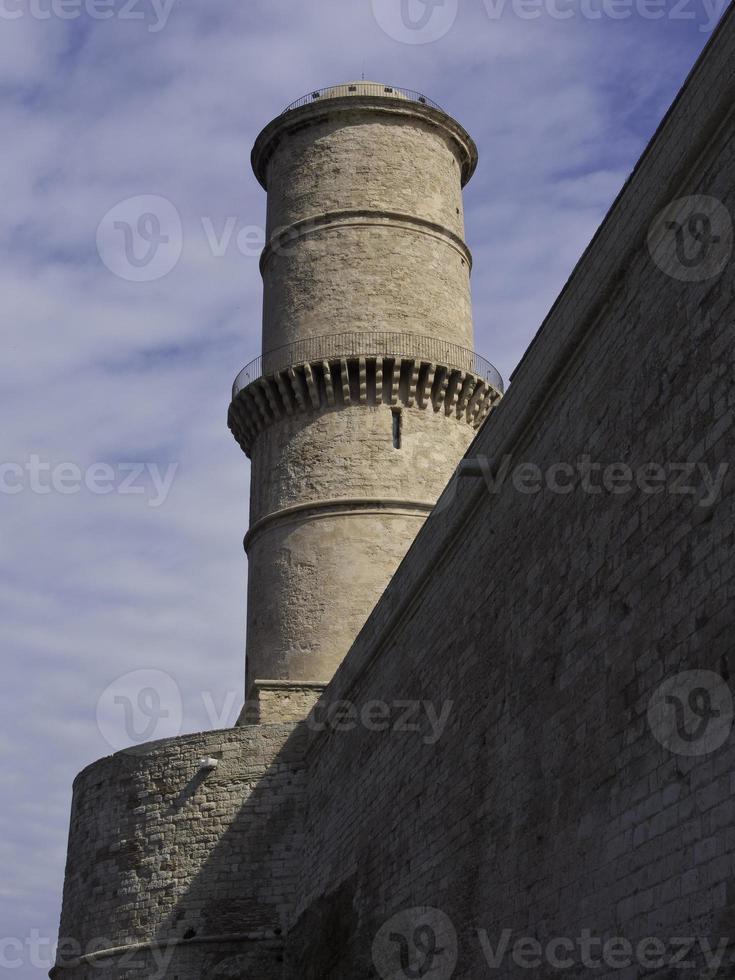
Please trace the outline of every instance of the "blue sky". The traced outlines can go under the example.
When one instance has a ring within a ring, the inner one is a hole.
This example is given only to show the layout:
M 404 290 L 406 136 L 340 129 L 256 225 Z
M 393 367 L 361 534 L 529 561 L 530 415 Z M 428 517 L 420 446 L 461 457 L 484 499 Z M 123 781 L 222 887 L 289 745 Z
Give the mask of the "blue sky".
M 259 352 L 261 293 L 257 244 L 266 198 L 249 169 L 249 149 L 262 126 L 292 100 L 317 87 L 364 76 L 423 91 L 458 118 L 478 142 L 481 163 L 466 193 L 467 238 L 474 255 L 473 286 L 476 348 L 509 376 L 700 52 L 721 8 L 700 0 L 525 0 L 451 0 L 426 11 L 421 0 L 405 0 L 409 27 L 401 18 L 401 0 L 248 0 L 244 3 L 180 0 L 62 0 L 0 0 L 0 113 L 5 140 L 0 160 L 5 215 L 0 228 L 0 286 L 5 314 L 4 382 L 0 396 L 4 438 L 0 475 L 3 521 L 0 602 L 6 649 L 2 740 L 5 786 L 0 843 L 2 917 L 0 966 L 19 978 L 42 976 L 58 923 L 72 780 L 80 768 L 131 738 L 120 726 L 119 698 L 149 687 L 161 691 L 169 713 L 154 736 L 232 724 L 242 698 L 246 567 L 241 540 L 247 525 L 248 465 L 225 426 L 230 385 L 238 369 Z M 169 201 L 171 222 L 156 229 L 180 245 L 170 272 L 148 281 L 132 281 L 109 254 L 115 220 L 125 220 L 139 197 Z

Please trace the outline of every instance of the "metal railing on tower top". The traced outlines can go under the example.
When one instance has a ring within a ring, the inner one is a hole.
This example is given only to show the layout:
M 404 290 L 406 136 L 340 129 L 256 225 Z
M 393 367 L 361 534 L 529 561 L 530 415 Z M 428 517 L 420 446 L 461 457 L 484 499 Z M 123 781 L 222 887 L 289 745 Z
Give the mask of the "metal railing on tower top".
M 360 81 L 348 84 L 329 86 L 314 91 L 305 95 L 288 105 L 281 114 L 285 113 L 305 105 L 314 103 L 322 99 L 361 95 L 388 97 L 393 96 L 426 105 L 444 112 L 441 106 L 421 93 L 416 91 L 400 87 Z
M 430 336 L 377 331 L 357 333 L 342 333 L 304 339 L 269 351 L 252 360 L 238 374 L 233 384 L 232 397 L 260 377 L 267 376 L 288 368 L 311 362 L 346 357 L 410 357 L 472 373 L 503 393 L 504 385 L 501 375 L 491 363 L 473 351 Z

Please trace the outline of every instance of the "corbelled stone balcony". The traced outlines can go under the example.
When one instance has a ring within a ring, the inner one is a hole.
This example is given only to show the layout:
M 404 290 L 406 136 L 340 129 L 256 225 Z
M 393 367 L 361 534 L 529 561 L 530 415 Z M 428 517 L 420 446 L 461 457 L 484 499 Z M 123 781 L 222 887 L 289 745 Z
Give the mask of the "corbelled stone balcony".
M 248 456 L 256 436 L 270 425 L 286 416 L 355 404 L 432 408 L 478 428 L 503 395 L 504 386 L 500 374 L 492 364 L 472 351 L 430 336 L 389 332 L 335 334 L 302 340 L 266 353 L 250 362 L 235 378 L 227 424 Z

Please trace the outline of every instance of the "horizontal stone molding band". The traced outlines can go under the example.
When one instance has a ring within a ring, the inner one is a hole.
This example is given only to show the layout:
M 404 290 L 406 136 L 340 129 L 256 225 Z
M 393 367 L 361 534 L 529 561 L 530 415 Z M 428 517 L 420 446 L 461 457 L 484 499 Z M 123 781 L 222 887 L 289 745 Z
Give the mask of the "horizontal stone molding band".
M 434 507 L 434 503 L 422 501 L 395 499 L 365 498 L 335 498 L 324 500 L 316 500 L 289 506 L 273 512 L 256 521 L 250 528 L 245 536 L 243 543 L 246 553 L 255 535 L 272 526 L 293 521 L 321 519 L 337 516 L 374 515 L 386 516 L 419 517 L 424 520 Z
M 502 397 L 501 391 L 488 381 L 462 367 L 434 363 L 415 357 L 385 357 L 378 355 L 316 360 L 258 377 L 234 395 L 228 414 L 228 425 L 244 452 L 249 456 L 256 437 L 275 422 L 298 413 L 317 412 L 353 404 L 371 406 L 386 404 L 392 407 L 402 405 L 444 413 L 477 429 Z
M 287 133 L 324 122 L 331 123 L 345 114 L 357 117 L 379 113 L 407 121 L 412 118 L 419 123 L 441 133 L 452 147 L 459 162 L 462 187 L 469 181 L 477 166 L 478 154 L 476 145 L 465 129 L 443 110 L 426 104 L 388 96 L 359 94 L 346 97 L 338 96 L 321 101 L 317 100 L 290 110 L 277 117 L 263 129 L 257 138 L 251 154 L 251 164 L 256 177 L 266 191 L 268 163 Z
M 455 250 L 471 272 L 472 266 L 472 253 L 461 237 L 444 226 L 424 218 L 404 213 L 381 210 L 341 210 L 312 216 L 277 229 L 265 246 L 260 258 L 260 271 L 263 276 L 270 256 L 276 253 L 287 253 L 296 242 L 325 231 L 350 227 L 387 227 L 392 230 L 399 229 L 429 236 Z
M 321 692 L 326 688 L 328 682 L 321 681 L 317 682 L 310 682 L 298 680 L 280 679 L 272 679 L 265 678 L 256 680 L 254 687 L 265 690 L 273 689 L 283 691 L 315 690 Z
M 198 936 L 189 938 L 176 937 L 166 940 L 155 939 L 122 945 L 92 952 L 54 965 L 48 973 L 51 980 L 62 971 L 75 968 L 87 964 L 92 964 L 102 960 L 121 957 L 132 953 L 172 948 L 170 947 L 210 944 L 268 943 L 277 949 L 283 948 L 283 941 L 275 935 L 262 932 L 251 932 L 249 933 L 236 933 L 217 935 Z

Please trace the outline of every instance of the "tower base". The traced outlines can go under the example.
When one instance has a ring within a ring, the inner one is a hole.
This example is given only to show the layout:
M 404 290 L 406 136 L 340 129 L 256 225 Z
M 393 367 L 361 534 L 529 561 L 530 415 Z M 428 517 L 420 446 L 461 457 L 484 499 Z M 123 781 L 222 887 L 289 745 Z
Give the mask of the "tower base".
M 252 685 L 237 722 L 237 726 L 253 725 L 286 724 L 303 720 L 309 713 L 327 686 L 326 683 L 315 682 L 311 683 L 285 680 L 255 680 Z

